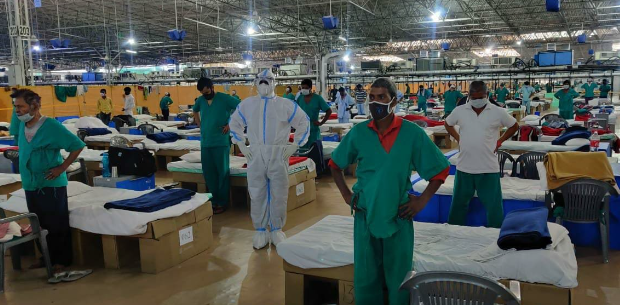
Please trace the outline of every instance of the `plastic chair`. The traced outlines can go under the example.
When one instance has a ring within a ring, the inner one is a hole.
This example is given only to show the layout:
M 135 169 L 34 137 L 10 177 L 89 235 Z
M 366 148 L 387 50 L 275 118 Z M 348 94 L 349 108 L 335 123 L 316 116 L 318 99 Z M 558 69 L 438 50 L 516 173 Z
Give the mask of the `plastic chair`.
M 128 125 L 127 121 L 126 121 L 121 118 L 117 116 L 116 116 L 111 119 L 111 120 L 115 125 L 115 129 L 120 132 L 120 128 L 125 126 Z
M 78 138 L 83 141 L 86 139 L 84 138 L 88 136 L 88 132 L 85 130 L 78 130 L 77 133 Z
M 427 122 L 420 120 L 415 120 L 411 121 L 411 122 L 417 125 L 422 128 L 424 128 L 428 127 L 428 126 Z
M 145 123 L 140 125 L 136 128 L 139 130 L 145 135 L 154 134 L 157 129 L 162 130 L 154 125 L 147 123 Z
M 540 179 L 536 165 L 536 163 L 544 161 L 545 153 L 537 152 L 528 152 L 518 157 L 513 164 L 512 177 L 517 177 L 523 179 L 538 180 Z
M 80 176 L 81 174 L 81 179 L 77 180 L 78 181 L 88 185 L 89 184 L 87 171 L 84 159 L 82 158 L 78 158 L 77 161 L 80 165 L 79 169 L 69 172 L 71 171 L 66 171 L 67 178 L 68 180 L 72 180 L 69 178 L 76 176 Z
M 562 225 L 564 220 L 579 223 L 599 223 L 602 244 L 603 262 L 608 264 L 609 236 L 609 198 L 611 193 L 617 195 L 615 190 L 607 183 L 592 179 L 579 179 L 567 183 L 555 190 L 560 192 L 563 198 L 564 204 L 564 212 L 562 216 L 556 217 L 556 223 Z
M 521 104 L 517 102 L 508 102 L 510 103 L 506 103 L 506 107 L 510 109 L 519 109 L 521 106 Z
M 515 281 L 511 281 L 511 290 L 507 289 L 505 286 L 498 282 L 484 277 L 460 272 L 438 271 L 417 273 L 412 271 L 407 274 L 400 288 L 410 292 L 410 305 L 427 304 L 461 304 L 494 305 L 499 298 L 507 305 L 516 305 L 520 304 L 519 296 L 520 294 L 520 287 L 519 283 Z
M 1 224 L 28 218 L 32 229 L 32 233 L 12 240 L 7 242 L 0 242 L 0 253 L 3 259 L 0 259 L 0 292 L 4 292 L 4 258 L 6 250 L 11 249 L 11 259 L 14 270 L 21 270 L 21 256 L 19 250 L 18 245 L 38 239 L 40 242 L 40 249 L 43 255 L 44 262 L 47 270 L 48 278 L 52 278 L 53 274 L 46 238 L 48 231 L 41 228 L 36 214 L 32 213 L 28 213 L 6 218 L 0 220 L 0 224 Z
M 504 177 L 504 170 L 505 164 L 507 160 L 510 160 L 513 165 L 515 164 L 515 161 L 513 157 L 508 153 L 504 151 L 498 151 L 497 154 L 499 164 L 500 168 L 500 177 Z
M 4 157 L 12 162 L 13 168 L 15 173 L 19 173 L 19 151 L 15 149 L 8 149 L 4 151 L 3 154 Z
M 132 142 L 130 141 L 126 138 L 122 136 L 120 136 L 116 135 L 118 136 L 113 136 L 110 141 L 110 146 L 115 147 L 127 148 L 132 146 Z
M 189 114 L 185 113 L 181 113 L 177 115 L 177 118 L 182 121 L 187 122 L 189 122 L 189 118 L 190 118 Z

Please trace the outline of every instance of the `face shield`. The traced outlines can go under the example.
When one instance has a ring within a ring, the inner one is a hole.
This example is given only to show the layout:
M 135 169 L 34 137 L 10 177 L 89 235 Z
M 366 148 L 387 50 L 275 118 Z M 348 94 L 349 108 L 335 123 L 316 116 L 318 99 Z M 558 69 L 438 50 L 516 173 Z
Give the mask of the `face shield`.
M 255 81 L 254 85 L 258 88 L 258 92 L 261 97 L 272 97 L 276 94 L 274 93 L 275 89 L 275 77 L 273 73 L 272 73 L 270 69 L 267 69 L 257 75 Z

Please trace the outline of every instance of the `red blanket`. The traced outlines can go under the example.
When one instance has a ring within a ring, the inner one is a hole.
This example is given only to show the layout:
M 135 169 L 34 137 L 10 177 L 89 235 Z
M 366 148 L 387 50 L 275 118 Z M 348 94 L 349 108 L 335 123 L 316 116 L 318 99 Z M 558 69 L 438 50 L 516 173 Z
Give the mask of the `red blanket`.
M 552 136 L 559 136 L 563 130 L 564 129 L 558 128 L 553 128 L 546 126 L 542 126 L 541 129 L 543 135 Z
M 407 115 L 402 118 L 409 121 L 419 120 L 424 121 L 427 123 L 428 127 L 440 126 L 444 125 L 444 122 L 442 121 L 437 121 L 431 120 L 424 116 L 414 115 Z
M 589 120 L 590 116 L 590 114 L 588 113 L 586 114 L 580 115 L 576 115 L 575 117 L 575 121 L 582 121 L 587 122 Z

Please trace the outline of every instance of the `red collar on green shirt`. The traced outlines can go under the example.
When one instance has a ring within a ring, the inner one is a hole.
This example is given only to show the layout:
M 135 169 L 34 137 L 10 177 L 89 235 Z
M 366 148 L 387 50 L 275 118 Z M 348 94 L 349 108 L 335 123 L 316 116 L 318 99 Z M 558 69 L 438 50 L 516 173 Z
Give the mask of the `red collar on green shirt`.
M 380 141 L 386 152 L 390 151 L 394 143 L 401 128 L 403 120 L 402 118 L 395 116 L 393 120 L 389 127 L 387 128 L 383 134 L 380 133 L 373 119 L 367 126 L 377 133 Z

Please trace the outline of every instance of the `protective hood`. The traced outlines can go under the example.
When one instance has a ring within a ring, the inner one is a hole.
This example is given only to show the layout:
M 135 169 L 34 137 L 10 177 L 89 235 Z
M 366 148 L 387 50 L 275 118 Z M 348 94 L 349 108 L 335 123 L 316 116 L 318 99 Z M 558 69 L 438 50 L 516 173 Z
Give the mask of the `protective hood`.
M 275 96 L 275 77 L 273 73 L 272 73 L 270 69 L 266 69 L 258 74 L 257 75 L 255 81 L 255 86 L 256 86 L 261 97 L 271 97 Z M 268 84 L 264 84 L 265 81 Z M 260 83 L 263 82 L 263 84 Z

